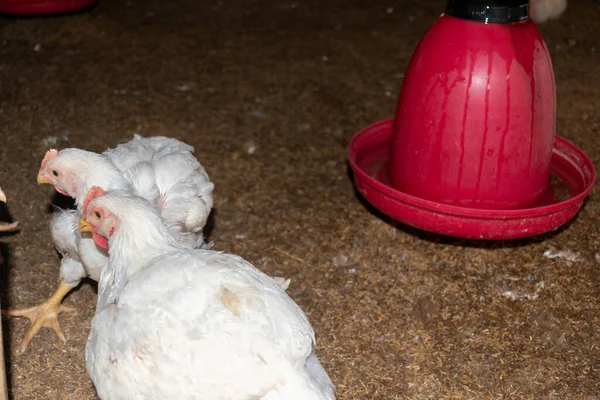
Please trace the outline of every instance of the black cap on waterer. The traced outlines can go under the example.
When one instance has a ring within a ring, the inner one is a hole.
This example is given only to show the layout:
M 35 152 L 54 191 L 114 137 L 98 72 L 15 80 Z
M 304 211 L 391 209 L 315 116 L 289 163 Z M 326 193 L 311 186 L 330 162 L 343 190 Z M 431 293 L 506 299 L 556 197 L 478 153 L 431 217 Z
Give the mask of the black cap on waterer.
M 489 23 L 513 23 L 527 20 L 529 17 L 529 0 L 449 0 L 448 4 L 445 11 L 445 14 L 458 18 Z

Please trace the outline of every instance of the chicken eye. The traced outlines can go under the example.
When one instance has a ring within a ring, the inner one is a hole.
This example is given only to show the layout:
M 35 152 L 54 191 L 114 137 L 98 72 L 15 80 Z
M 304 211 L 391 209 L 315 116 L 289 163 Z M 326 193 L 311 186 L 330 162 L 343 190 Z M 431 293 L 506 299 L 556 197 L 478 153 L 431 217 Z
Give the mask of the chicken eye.
M 95 217 L 99 219 L 103 218 L 102 217 L 102 214 L 98 211 L 95 212 Z
M 57 170 L 53 170 L 51 171 L 53 175 L 57 177 L 59 176 L 59 172 Z

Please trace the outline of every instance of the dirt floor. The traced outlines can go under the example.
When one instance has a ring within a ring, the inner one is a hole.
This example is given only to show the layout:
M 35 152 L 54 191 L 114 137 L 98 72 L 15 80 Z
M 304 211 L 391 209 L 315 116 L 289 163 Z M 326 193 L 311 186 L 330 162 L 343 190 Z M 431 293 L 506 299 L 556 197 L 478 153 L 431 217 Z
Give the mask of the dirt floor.
M 53 188 L 34 182 L 41 159 L 48 147 L 76 147 L 99 151 L 130 139 L 134 133 L 173 136 L 192 144 L 217 187 L 210 237 L 218 249 L 241 254 L 267 273 L 292 278 L 289 292 L 307 313 L 317 333 L 317 352 L 337 387 L 339 399 L 600 399 L 600 206 L 597 187 L 575 220 L 564 228 L 541 237 L 510 242 L 483 243 L 436 236 L 390 221 L 367 205 L 356 193 L 348 170 L 346 147 L 354 133 L 372 122 L 391 116 L 410 56 L 421 36 L 444 8 L 445 1 L 316 0 L 284 1 L 230 1 L 102 0 L 96 8 L 80 14 L 50 18 L 0 18 L 0 155 L 0 183 L 9 197 L 8 213 L 21 223 L 21 232 L 0 237 L 4 262 L 1 274 L 3 307 L 31 306 L 46 298 L 57 286 L 59 261 L 48 234 Z M 579 145 L 600 168 L 600 61 L 600 4 L 591 0 L 572 1 L 564 17 L 541 26 L 554 61 L 558 101 L 557 133 Z M 95 287 L 87 282 L 64 301 L 79 312 L 60 316 L 68 342 L 63 345 L 51 331 L 43 328 L 24 355 L 15 351 L 29 324 L 25 319 L 3 319 L 11 399 L 96 399 L 95 392 L 84 367 L 84 348 L 96 301 Z

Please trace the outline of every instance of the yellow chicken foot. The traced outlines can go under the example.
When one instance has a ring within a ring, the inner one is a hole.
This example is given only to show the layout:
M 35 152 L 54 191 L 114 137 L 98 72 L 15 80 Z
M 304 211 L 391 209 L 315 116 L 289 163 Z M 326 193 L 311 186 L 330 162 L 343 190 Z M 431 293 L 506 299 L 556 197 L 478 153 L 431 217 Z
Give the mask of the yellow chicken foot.
M 62 305 L 61 303 L 63 299 L 75 286 L 70 285 L 61 280 L 58 288 L 49 299 L 37 306 L 25 309 L 7 310 L 2 310 L 2 315 L 21 317 L 26 317 L 31 321 L 31 325 L 19 347 L 21 353 L 25 352 L 28 346 L 33 338 L 41 328 L 45 326 L 54 330 L 59 338 L 66 343 L 66 339 L 61 329 L 58 319 L 58 315 L 62 312 L 76 312 L 73 308 Z

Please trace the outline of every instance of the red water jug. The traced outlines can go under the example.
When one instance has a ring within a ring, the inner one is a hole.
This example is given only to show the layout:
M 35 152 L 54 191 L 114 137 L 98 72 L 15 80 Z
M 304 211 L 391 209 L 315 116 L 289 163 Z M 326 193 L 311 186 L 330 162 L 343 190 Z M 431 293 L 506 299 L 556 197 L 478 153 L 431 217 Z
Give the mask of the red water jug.
M 421 40 L 408 67 L 398 101 L 393 130 L 388 173 L 392 186 L 399 190 L 421 198 L 463 207 L 485 209 L 515 209 L 531 207 L 539 203 L 549 186 L 550 165 L 555 131 L 555 94 L 554 77 L 550 57 L 540 32 L 528 16 L 527 0 L 513 1 L 453 0 Z

